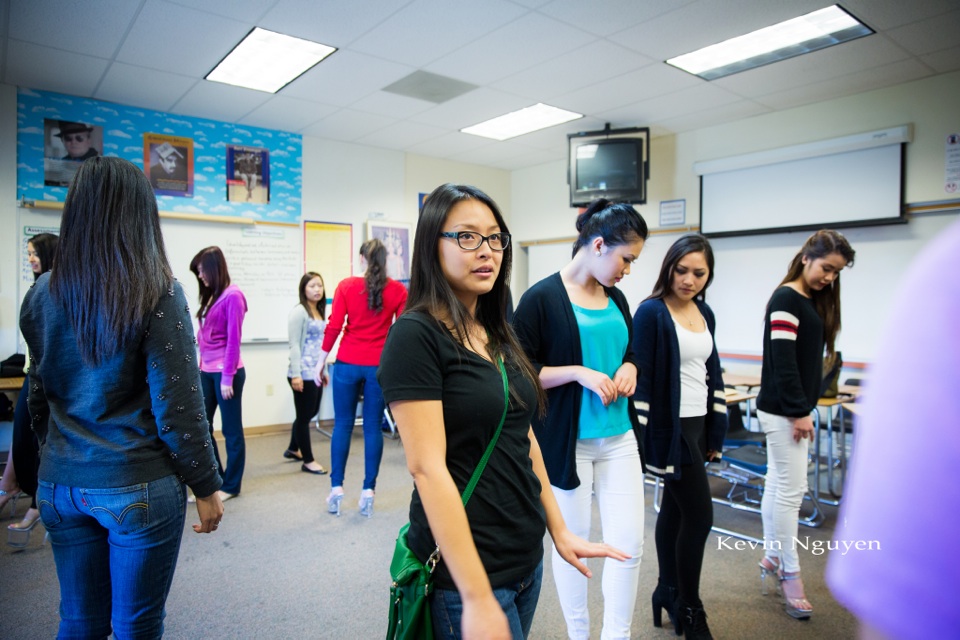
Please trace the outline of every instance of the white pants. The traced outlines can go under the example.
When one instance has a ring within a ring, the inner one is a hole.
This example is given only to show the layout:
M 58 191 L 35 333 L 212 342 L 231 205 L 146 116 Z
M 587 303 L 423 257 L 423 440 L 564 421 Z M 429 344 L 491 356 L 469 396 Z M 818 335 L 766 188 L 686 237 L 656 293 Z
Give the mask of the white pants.
M 631 555 L 631 559 L 623 561 L 605 559 L 602 576 L 602 589 L 604 600 L 602 639 L 629 638 L 636 598 L 644 530 L 644 479 L 635 436 L 632 430 L 615 437 L 578 440 L 576 450 L 577 472 L 581 485 L 573 490 L 552 489 L 570 532 L 585 539 L 589 537 L 591 527 L 592 493 L 596 495 L 600 513 L 603 541 Z M 561 558 L 554 547 L 552 558 L 552 568 L 570 639 L 577 640 L 590 638 L 590 625 L 587 598 L 587 578 Z
M 757 411 L 758 418 L 767 440 L 767 462 L 768 470 L 761 506 L 764 535 L 764 547 L 767 557 L 778 558 L 784 571 L 790 573 L 800 571 L 799 557 L 795 544 L 798 533 L 798 518 L 801 505 L 808 488 L 808 453 L 809 441 L 806 437 L 798 442 L 794 440 L 791 420 L 783 416 Z

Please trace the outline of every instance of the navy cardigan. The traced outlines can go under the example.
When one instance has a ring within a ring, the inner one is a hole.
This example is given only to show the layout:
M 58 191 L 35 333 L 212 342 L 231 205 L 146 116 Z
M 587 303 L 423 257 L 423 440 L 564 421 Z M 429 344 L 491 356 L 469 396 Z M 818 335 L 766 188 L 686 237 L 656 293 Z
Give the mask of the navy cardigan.
M 642 302 L 633 318 L 633 346 L 640 368 L 635 400 L 640 422 L 644 425 L 646 462 L 648 472 L 669 479 L 680 479 L 681 465 L 693 463 L 689 452 L 682 444 L 679 413 L 681 386 L 679 345 L 674 321 L 662 299 L 653 299 Z M 721 452 L 728 424 L 724 389 L 718 352 L 714 341 L 713 350 L 706 363 L 708 391 L 705 424 L 707 449 Z M 695 300 L 711 335 L 715 336 L 715 319 L 710 307 L 700 300 Z
M 579 330 L 573 308 L 558 272 L 535 284 L 523 294 L 514 316 L 514 328 L 526 354 L 538 372 L 545 366 L 583 365 Z M 547 390 L 548 403 L 546 417 L 535 415 L 532 425 L 540 447 L 551 484 L 563 490 L 573 489 L 581 485 L 576 470 L 575 452 L 583 387 L 576 382 L 572 382 Z M 612 299 L 623 314 L 629 337 L 623 363 L 631 362 L 640 369 L 634 357 L 631 318 L 627 301 L 620 289 L 603 287 L 607 296 Z M 636 412 L 630 409 L 628 413 L 638 444 L 638 452 L 643 462 L 643 438 Z

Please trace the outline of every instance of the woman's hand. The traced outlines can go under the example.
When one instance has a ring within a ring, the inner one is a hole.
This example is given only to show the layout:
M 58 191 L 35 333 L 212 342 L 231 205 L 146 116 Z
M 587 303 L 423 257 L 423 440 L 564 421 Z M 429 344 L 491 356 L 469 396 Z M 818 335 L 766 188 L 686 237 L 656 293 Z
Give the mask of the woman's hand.
M 597 394 L 605 407 L 616 399 L 618 392 L 615 383 L 606 374 L 584 367 L 580 367 L 580 371 L 578 377 L 578 381 L 581 385 Z
M 592 573 L 580 558 L 599 557 L 607 557 L 621 561 L 631 559 L 630 555 L 605 543 L 593 543 L 582 539 L 565 528 L 557 535 L 553 536 L 553 540 L 558 553 L 564 560 L 577 569 L 588 578 L 592 577 Z
M 708 450 L 706 454 L 706 462 L 720 461 L 722 458 L 722 453 L 712 450 Z
M 464 640 L 484 639 L 482 640 L 511 640 L 511 634 L 508 621 L 500 605 L 490 591 L 488 597 L 479 598 L 475 600 L 463 600 L 463 608 L 461 620 L 461 633 Z
M 223 515 L 224 507 L 218 491 L 214 491 L 211 495 L 204 498 L 197 497 L 196 503 L 198 514 L 200 518 L 200 522 L 191 526 L 196 533 L 211 533 L 217 530 Z
M 301 376 L 296 376 L 291 379 L 291 386 L 295 392 L 303 392 L 303 380 Z
M 317 366 L 314 371 L 314 382 L 319 386 L 326 386 L 329 382 L 329 378 L 326 372 L 326 364 L 327 363 L 323 362 Z
M 224 400 L 230 400 L 234 395 L 234 391 L 232 385 L 227 385 L 221 384 L 220 387 L 221 391 L 221 395 Z
M 633 396 L 635 392 L 637 383 L 637 367 L 633 363 L 627 362 L 620 366 L 614 376 L 613 382 L 620 397 L 624 397 L 628 398 Z
M 796 442 L 800 442 L 801 439 L 809 437 L 812 441 L 814 438 L 814 428 L 812 416 L 810 414 L 800 418 L 790 418 L 793 428 L 793 438 Z

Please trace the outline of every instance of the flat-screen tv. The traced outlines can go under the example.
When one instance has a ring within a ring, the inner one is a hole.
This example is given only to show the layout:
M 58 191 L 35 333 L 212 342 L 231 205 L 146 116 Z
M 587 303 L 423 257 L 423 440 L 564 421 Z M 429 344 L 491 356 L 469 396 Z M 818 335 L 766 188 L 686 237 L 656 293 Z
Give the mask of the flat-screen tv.
M 568 178 L 571 207 L 583 207 L 600 197 L 615 201 L 636 204 L 646 204 L 646 185 L 649 175 L 649 128 L 630 128 L 568 134 L 569 155 Z

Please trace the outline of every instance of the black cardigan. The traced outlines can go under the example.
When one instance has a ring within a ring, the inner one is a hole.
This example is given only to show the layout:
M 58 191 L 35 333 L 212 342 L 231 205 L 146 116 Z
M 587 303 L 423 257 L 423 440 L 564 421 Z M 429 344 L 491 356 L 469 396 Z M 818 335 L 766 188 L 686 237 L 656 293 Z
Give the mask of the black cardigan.
M 633 318 L 634 348 L 643 373 L 639 376 L 635 399 L 640 421 L 644 426 L 647 469 L 650 473 L 669 479 L 681 479 L 681 465 L 693 463 L 690 453 L 683 447 L 679 413 L 681 395 L 679 343 L 673 319 L 662 298 L 642 302 Z M 706 363 L 708 391 L 705 424 L 707 448 L 717 452 L 721 452 L 727 428 L 727 411 L 719 355 L 714 341 L 713 350 Z M 713 312 L 703 301 L 694 300 L 705 320 L 711 337 L 715 336 L 716 324 Z
M 583 365 L 579 330 L 573 308 L 558 272 L 531 286 L 521 298 L 514 317 L 514 329 L 528 357 L 538 372 L 545 366 Z M 572 382 L 547 390 L 548 403 L 546 417 L 535 415 L 532 425 L 541 449 L 551 484 L 563 490 L 573 489 L 581 485 L 576 470 L 575 452 L 583 387 L 576 382 Z M 633 352 L 633 335 L 632 320 L 626 298 L 618 288 L 603 288 L 621 311 L 628 331 L 628 341 L 623 363 L 630 362 L 639 368 Z M 638 452 L 643 462 L 643 436 L 636 412 L 631 407 L 628 413 L 638 444 Z

